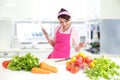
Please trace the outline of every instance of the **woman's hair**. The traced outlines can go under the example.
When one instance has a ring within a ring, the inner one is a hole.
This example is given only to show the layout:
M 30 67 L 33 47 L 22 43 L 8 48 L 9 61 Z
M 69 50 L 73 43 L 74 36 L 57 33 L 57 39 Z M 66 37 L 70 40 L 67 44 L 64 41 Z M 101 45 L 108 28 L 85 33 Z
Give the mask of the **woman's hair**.
M 68 11 L 63 8 L 61 8 L 61 9 L 58 13 L 58 19 L 61 18 L 63 18 L 67 20 L 70 20 L 71 17 Z

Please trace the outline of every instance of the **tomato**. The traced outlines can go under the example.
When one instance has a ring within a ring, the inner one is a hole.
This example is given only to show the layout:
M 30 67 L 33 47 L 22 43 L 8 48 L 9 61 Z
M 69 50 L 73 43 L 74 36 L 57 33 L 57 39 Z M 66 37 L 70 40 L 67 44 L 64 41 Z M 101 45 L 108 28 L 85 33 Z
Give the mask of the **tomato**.
M 97 63 L 97 61 L 95 60 L 91 61 L 94 63 Z
M 90 64 L 88 63 L 92 62 L 92 58 L 90 56 L 86 56 L 88 57 L 85 57 L 85 63 Z
M 72 57 L 71 60 L 73 62 L 77 61 L 76 60 L 76 57 Z
M 66 68 L 67 71 L 71 71 L 71 67 L 73 67 L 71 65 L 67 65 Z
M 72 62 L 71 61 L 67 61 L 66 64 L 67 65 L 71 65 Z
M 8 64 L 9 64 L 10 60 L 6 60 L 2 62 L 3 67 L 6 68 L 7 68 Z
M 83 52 L 81 52 L 77 55 L 82 57 L 85 58 L 85 56 Z
M 77 60 L 75 62 L 76 67 L 77 66 L 81 66 L 79 65 L 85 60 L 81 57 L 77 58 Z
M 88 64 L 84 62 L 80 64 L 80 68 L 83 69 L 87 68 L 88 66 Z
M 75 74 L 76 73 L 80 70 L 80 67 L 76 66 L 72 66 L 71 69 L 71 73 Z
M 95 65 L 92 61 L 89 65 L 90 68 L 93 68 Z
M 81 62 L 78 60 L 76 60 L 75 63 L 76 66 L 80 66 Z

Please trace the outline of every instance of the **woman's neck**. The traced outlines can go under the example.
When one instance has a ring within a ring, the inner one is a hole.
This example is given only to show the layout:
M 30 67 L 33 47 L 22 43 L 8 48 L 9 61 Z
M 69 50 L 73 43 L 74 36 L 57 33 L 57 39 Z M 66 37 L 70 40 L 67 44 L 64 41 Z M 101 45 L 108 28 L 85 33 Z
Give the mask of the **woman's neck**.
M 65 27 L 62 28 L 63 32 L 67 31 L 69 28 L 70 27 L 64 28 Z
M 68 27 L 62 27 L 62 31 L 64 32 L 68 30 L 70 28 L 70 24 Z

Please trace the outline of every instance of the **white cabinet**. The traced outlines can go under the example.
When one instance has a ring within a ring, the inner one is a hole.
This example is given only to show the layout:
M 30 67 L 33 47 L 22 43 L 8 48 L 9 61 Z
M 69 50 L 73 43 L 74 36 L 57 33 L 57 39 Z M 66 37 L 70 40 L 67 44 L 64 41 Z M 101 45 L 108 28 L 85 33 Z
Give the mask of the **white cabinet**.
M 5 18 L 10 19 L 17 19 L 30 18 L 34 18 L 32 19 L 37 18 L 37 4 L 36 6 L 37 1 L 35 0 L 0 0 L 0 19 L 5 19 L 3 18 L 7 19 Z
M 17 0 L 0 0 L 0 16 L 1 20 L 3 18 L 7 19 L 6 18 L 8 19 L 9 17 L 10 19 L 14 17 L 14 18 L 17 17 Z
M 17 5 L 17 11 L 16 9 L 18 16 L 18 18 L 22 19 L 27 18 L 33 18 L 31 19 L 37 18 L 37 1 L 35 0 L 18 0 Z

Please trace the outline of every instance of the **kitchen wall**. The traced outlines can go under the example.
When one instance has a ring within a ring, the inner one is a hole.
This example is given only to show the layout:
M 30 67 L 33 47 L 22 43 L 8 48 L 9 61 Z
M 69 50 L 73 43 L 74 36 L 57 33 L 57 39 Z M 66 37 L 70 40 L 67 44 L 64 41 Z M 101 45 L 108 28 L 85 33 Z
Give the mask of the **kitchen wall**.
M 10 45 L 12 37 L 13 33 L 12 35 L 13 31 L 12 29 L 14 28 L 12 28 L 13 26 L 12 20 L 0 20 L 0 51 L 2 49 L 6 49 L 10 48 Z
M 101 10 L 100 8 L 101 12 L 100 10 L 101 19 L 120 19 L 120 0 L 101 0 Z

